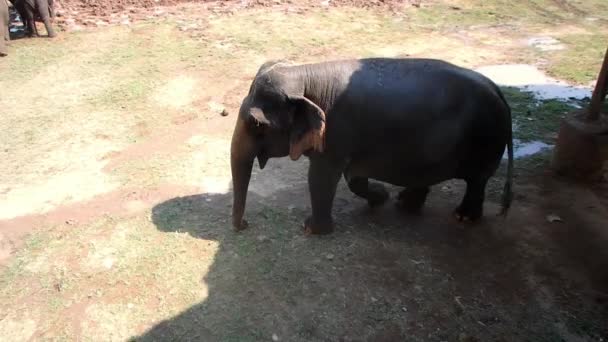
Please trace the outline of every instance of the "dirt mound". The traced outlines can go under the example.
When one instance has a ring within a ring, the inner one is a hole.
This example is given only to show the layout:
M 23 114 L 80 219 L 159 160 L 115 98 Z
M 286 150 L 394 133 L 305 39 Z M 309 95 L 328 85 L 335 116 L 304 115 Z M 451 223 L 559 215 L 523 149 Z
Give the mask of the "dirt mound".
M 161 6 L 172 5 L 181 2 L 187 2 L 187 0 L 62 0 L 58 2 L 60 7 L 67 10 L 76 11 L 80 10 L 88 13 L 92 13 L 98 15 L 106 15 L 123 11 L 132 8 L 136 9 L 149 8 L 156 6 Z
M 405 4 L 419 5 L 422 0 L 324 0 L 308 1 L 286 0 L 241 0 L 239 1 L 233 0 L 135 0 L 59 0 L 57 2 L 61 8 L 70 11 L 81 11 L 99 16 L 103 16 L 128 10 L 148 9 L 157 6 L 168 6 L 184 2 L 209 3 L 219 6 L 236 6 L 241 8 L 250 7 L 268 7 L 280 5 L 300 5 L 300 3 L 307 3 L 307 5 L 330 6 L 380 7 L 381 6 L 393 7 Z
M 401 8 L 409 6 L 420 7 L 422 2 L 426 5 L 434 0 L 281 0 L 56 0 L 56 13 L 55 24 L 68 31 L 79 31 L 89 27 L 96 27 L 110 25 L 129 25 L 136 22 L 148 19 L 168 16 L 173 17 L 182 17 L 185 6 L 187 11 L 202 14 L 207 12 L 216 13 L 232 13 L 249 8 L 266 8 L 281 9 L 291 12 L 303 13 L 308 9 L 348 6 L 370 8 L 385 8 L 392 11 L 398 12 Z
M 422 0 L 333 0 L 328 3 L 339 6 L 369 7 L 396 7 L 402 5 L 412 5 L 416 7 L 419 7 Z

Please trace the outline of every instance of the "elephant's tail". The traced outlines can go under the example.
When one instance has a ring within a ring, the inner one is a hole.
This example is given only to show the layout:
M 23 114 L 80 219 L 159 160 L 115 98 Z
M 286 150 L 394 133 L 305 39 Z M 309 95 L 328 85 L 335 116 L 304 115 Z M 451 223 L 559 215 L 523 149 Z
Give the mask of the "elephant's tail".
M 508 163 L 507 171 L 507 175 L 503 191 L 501 203 L 502 207 L 500 214 L 501 216 L 506 217 L 512 201 L 513 197 L 513 190 L 512 190 L 514 167 L 513 166 L 514 155 L 513 152 L 513 137 L 512 124 L 511 109 L 501 92 L 500 94 L 502 99 L 508 109 L 509 115 L 509 135 L 507 143 Z

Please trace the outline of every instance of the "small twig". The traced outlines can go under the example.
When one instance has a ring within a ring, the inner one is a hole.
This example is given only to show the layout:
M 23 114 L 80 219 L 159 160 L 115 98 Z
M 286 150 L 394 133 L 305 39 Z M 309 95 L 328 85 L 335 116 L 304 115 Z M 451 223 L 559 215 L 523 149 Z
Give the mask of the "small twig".
M 455 296 L 454 299 L 456 304 L 461 308 L 463 312 L 466 312 L 466 308 L 465 307 L 460 300 L 460 296 Z

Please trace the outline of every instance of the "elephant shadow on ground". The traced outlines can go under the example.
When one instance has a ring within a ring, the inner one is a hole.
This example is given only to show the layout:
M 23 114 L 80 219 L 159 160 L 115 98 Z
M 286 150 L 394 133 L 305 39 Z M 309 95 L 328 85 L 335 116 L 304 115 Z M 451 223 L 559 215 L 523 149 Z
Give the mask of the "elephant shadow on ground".
M 309 212 L 306 184 L 302 183 L 263 195 L 250 190 L 246 215 L 252 227 L 237 234 L 230 228 L 231 194 L 205 194 L 174 198 L 153 207 L 152 220 L 158 229 L 167 232 L 186 232 L 194 237 L 218 242 L 218 249 L 200 283 L 207 288 L 208 298 L 177 315 L 159 323 L 134 340 L 153 341 L 186 340 L 209 341 L 245 341 L 262 340 L 303 341 L 313 340 L 342 341 L 448 340 L 463 334 L 486 340 L 514 340 L 544 338 L 553 334 L 554 326 L 548 323 L 560 312 L 535 298 L 534 266 L 546 262 L 546 256 L 524 248 L 528 244 L 534 244 L 519 219 L 516 205 L 513 222 L 490 216 L 477 226 L 464 227 L 451 220 L 449 213 L 460 197 L 435 191 L 429 198 L 429 206 L 422 217 L 405 217 L 389 204 L 371 211 L 341 183 L 335 203 L 336 230 L 332 235 L 307 237 L 302 232 L 302 222 Z M 558 275 L 549 275 L 555 283 L 559 284 Z

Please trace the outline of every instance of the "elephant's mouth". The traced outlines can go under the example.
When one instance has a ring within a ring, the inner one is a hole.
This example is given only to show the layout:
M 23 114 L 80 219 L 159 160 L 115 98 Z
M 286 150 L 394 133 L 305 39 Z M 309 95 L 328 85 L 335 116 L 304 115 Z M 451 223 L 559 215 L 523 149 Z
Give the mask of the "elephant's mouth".
M 262 150 L 257 154 L 257 158 L 260 169 L 264 169 L 269 158 L 268 154 L 263 150 Z

